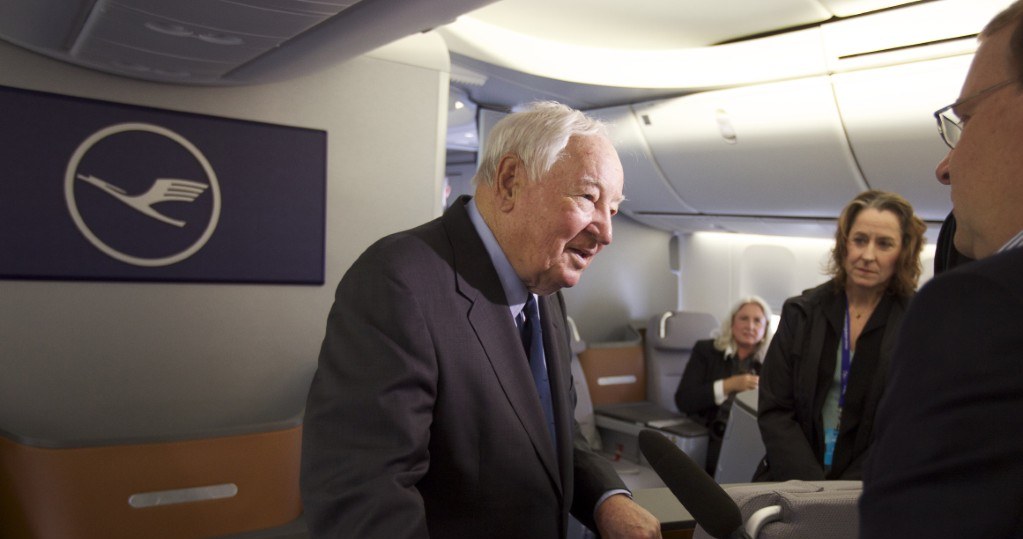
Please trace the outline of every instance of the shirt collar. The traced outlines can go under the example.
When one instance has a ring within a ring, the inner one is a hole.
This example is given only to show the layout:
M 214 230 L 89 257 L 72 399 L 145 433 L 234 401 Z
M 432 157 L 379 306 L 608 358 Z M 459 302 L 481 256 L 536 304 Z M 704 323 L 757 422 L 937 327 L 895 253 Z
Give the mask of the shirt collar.
M 517 317 L 524 307 L 529 291 L 519 278 L 507 257 L 480 213 L 473 198 L 465 205 L 470 219 L 477 233 L 483 242 L 494 267 L 495 268 L 509 304 L 511 314 L 513 318 Z

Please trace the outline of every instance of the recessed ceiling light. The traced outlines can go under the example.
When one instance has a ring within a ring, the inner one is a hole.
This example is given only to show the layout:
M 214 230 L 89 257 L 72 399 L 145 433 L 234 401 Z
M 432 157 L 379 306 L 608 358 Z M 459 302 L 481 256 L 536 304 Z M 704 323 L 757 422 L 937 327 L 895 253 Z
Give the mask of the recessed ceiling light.
M 208 43 L 220 45 L 239 45 L 244 43 L 243 38 L 233 35 L 205 32 L 200 32 L 195 36 L 200 40 Z
M 151 21 L 145 23 L 145 27 L 150 30 L 160 33 L 177 37 L 189 37 L 194 35 L 194 32 L 188 28 L 182 25 L 163 21 Z

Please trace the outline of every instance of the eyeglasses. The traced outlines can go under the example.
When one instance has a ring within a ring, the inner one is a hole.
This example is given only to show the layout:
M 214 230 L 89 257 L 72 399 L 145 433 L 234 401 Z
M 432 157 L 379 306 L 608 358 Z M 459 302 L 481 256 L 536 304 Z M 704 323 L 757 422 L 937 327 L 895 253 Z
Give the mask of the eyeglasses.
M 960 100 L 935 112 L 934 116 L 937 122 L 939 132 L 944 142 L 951 148 L 955 148 L 960 138 L 962 130 L 962 121 L 956 113 L 954 109 L 968 102 L 990 94 L 999 89 L 1013 82 L 1016 79 L 1008 79 L 988 87 L 970 96 Z

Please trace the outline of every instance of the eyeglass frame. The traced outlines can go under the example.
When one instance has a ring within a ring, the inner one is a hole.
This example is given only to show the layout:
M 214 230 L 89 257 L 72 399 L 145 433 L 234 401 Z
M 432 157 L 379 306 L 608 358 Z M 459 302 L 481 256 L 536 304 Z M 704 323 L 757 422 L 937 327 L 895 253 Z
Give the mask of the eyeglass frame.
M 962 121 L 955 112 L 954 109 L 966 103 L 977 99 L 983 96 L 992 94 L 997 90 L 1010 84 L 1017 81 L 1015 78 L 1010 78 L 987 87 L 970 96 L 966 97 L 955 102 L 934 112 L 933 115 L 936 119 L 939 133 L 943 141 L 950 149 L 954 149 L 961 136 L 962 128 Z M 950 128 L 955 128 L 955 137 L 949 136 Z M 947 115 L 951 112 L 951 116 Z

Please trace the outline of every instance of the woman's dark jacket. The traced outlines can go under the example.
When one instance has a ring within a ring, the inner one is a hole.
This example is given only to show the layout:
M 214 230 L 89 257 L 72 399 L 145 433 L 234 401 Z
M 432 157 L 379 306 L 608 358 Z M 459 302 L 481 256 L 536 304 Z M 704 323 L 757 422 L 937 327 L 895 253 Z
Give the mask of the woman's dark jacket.
M 719 406 L 715 402 L 713 387 L 715 382 L 740 373 L 759 373 L 760 363 L 750 358 L 741 365 L 736 358 L 725 359 L 724 352 L 715 349 L 712 338 L 696 342 L 675 394 L 675 402 L 680 412 L 709 428 L 719 416 Z M 731 396 L 725 402 L 730 404 Z
M 865 326 L 856 343 L 831 470 L 825 475 L 823 460 L 825 447 L 821 412 L 835 373 L 837 356 L 846 313 L 845 294 L 830 281 L 785 301 L 779 326 L 765 358 L 759 388 L 758 420 L 767 455 L 755 479 L 768 481 L 842 479 L 860 480 L 862 467 L 871 444 L 876 409 L 885 387 L 889 362 L 896 343 L 899 327 L 909 299 L 885 294 Z

